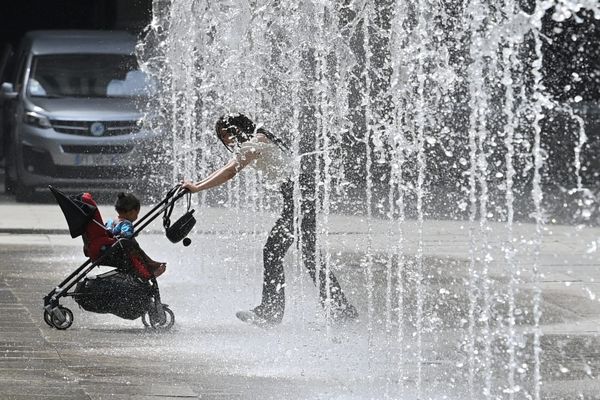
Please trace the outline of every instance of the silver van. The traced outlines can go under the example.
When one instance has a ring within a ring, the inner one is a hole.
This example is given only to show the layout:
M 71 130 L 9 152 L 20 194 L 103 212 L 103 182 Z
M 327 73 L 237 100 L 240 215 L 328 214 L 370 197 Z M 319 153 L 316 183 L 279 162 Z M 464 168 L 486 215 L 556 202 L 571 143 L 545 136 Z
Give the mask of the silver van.
M 140 71 L 134 53 L 136 38 L 125 32 L 95 31 L 35 31 L 26 34 L 15 56 L 15 70 L 11 81 L 2 83 L 0 90 L 6 117 L 2 133 L 5 137 L 5 190 L 16 193 L 17 201 L 25 201 L 32 197 L 36 189 L 52 184 L 62 188 L 102 189 L 115 188 L 131 188 L 133 184 L 150 175 L 151 169 L 146 163 L 160 139 L 158 132 L 151 132 L 141 129 L 142 114 L 139 107 L 152 92 L 153 86 L 144 73 Z

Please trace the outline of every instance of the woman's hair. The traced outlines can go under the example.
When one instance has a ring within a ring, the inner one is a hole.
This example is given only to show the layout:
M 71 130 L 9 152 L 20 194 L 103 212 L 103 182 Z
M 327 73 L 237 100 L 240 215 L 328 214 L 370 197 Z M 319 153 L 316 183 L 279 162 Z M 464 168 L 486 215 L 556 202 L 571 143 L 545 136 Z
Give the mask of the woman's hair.
M 238 146 L 254 137 L 256 133 L 264 134 L 267 138 L 277 145 L 282 151 L 289 151 L 288 146 L 279 138 L 262 127 L 257 128 L 255 123 L 246 116 L 238 113 L 239 114 L 230 114 L 221 116 L 217 121 L 215 125 L 215 130 L 217 135 L 221 141 L 230 152 L 234 150 L 224 142 L 221 133 L 222 130 L 226 130 L 229 134 L 233 136 Z
M 141 205 L 137 197 L 131 193 L 120 192 L 117 196 L 117 199 L 115 203 L 115 208 L 117 212 L 121 213 L 128 212 L 132 210 L 139 210 Z

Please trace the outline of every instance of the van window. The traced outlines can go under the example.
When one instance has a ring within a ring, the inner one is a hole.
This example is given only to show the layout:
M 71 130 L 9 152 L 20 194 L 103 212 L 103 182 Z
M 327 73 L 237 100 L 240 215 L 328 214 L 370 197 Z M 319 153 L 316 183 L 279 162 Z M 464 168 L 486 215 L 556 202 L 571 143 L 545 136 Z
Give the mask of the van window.
M 84 97 L 89 98 L 146 96 L 154 90 L 154 86 L 143 72 L 139 71 L 136 58 L 132 55 L 104 54 L 61 54 L 57 55 L 42 55 L 34 56 L 28 84 L 28 95 L 32 97 Z

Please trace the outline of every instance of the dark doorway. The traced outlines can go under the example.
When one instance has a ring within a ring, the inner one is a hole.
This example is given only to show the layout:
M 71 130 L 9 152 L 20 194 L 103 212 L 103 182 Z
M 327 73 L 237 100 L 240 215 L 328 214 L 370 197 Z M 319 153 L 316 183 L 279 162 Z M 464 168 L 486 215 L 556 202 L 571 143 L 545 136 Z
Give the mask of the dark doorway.
M 130 0 L 126 1 L 112 0 L 98 0 L 93 2 L 77 0 L 25 0 L 23 1 L 6 1 L 0 2 L 0 42 L 16 45 L 25 32 L 32 30 L 49 29 L 107 29 L 112 30 L 119 29 L 138 32 L 149 23 L 151 16 L 151 0 Z
M 25 0 L 17 2 L 7 1 L 0 2 L 0 76 L 3 80 L 10 73 L 11 65 L 10 59 L 12 53 L 25 33 L 32 30 L 67 30 L 72 29 L 99 30 L 125 30 L 135 34 L 141 32 L 149 23 L 151 19 L 151 12 L 152 0 L 99 0 L 91 2 L 78 0 Z

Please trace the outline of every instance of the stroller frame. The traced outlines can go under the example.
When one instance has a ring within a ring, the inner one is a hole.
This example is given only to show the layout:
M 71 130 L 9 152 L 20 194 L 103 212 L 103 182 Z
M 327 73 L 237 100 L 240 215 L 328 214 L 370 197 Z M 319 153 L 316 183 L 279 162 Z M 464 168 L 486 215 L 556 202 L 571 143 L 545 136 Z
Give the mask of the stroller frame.
M 78 294 L 71 290 L 76 284 L 86 277 L 91 270 L 98 266 L 107 265 L 102 263 L 119 247 L 123 247 L 124 242 L 132 239 L 118 239 L 108 250 L 94 261 L 90 257 L 57 286 L 44 297 L 43 316 L 46 323 L 51 327 L 61 330 L 68 329 L 72 324 L 74 319 L 72 311 L 68 308 L 60 304 L 60 297 L 74 297 Z M 170 329 L 174 323 L 174 313 L 169 309 L 168 305 L 161 302 L 159 288 L 156 278 L 152 277 L 149 281 L 150 289 L 150 294 L 153 300 L 150 310 L 141 316 L 144 326 L 162 330 Z M 182 189 L 179 184 L 167 191 L 166 196 L 147 213 L 134 223 L 135 231 L 133 238 L 157 218 L 160 214 L 165 213 L 164 219 L 168 219 L 176 202 L 189 191 Z

